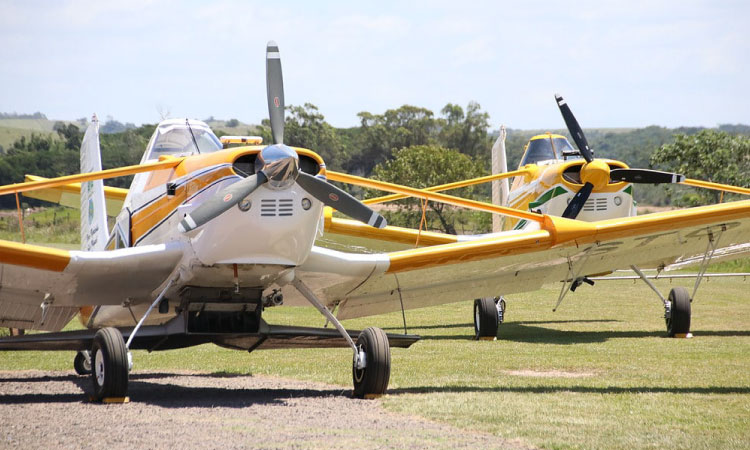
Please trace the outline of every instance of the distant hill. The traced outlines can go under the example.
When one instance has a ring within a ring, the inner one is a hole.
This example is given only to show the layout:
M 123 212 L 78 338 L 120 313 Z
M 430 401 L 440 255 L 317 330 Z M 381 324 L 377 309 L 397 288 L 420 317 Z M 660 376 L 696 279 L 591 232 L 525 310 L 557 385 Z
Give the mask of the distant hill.
M 225 135 L 257 135 L 259 125 L 253 124 L 249 124 L 241 122 L 236 119 L 222 120 L 211 117 L 202 120 L 207 123 L 218 136 Z

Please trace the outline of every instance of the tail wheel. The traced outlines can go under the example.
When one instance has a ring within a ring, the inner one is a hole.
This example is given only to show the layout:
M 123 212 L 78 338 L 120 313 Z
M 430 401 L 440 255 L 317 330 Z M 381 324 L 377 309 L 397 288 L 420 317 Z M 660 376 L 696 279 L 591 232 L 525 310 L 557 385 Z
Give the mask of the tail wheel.
M 475 299 L 474 304 L 474 316 L 475 340 L 491 338 L 492 339 L 496 338 L 498 329 L 498 310 L 493 298 L 489 297 Z
M 670 309 L 669 313 L 666 318 L 666 323 L 668 335 L 672 337 L 678 334 L 686 334 L 690 332 L 691 312 L 691 303 L 689 295 L 686 289 L 682 287 L 677 287 L 670 290 L 668 298 Z
M 356 359 L 353 364 L 354 396 L 358 398 L 372 398 L 382 395 L 386 392 L 390 376 L 391 354 L 387 336 L 383 330 L 379 328 L 369 327 L 362 331 L 357 340 L 356 346 L 360 355 L 364 352 L 364 367 L 359 368 Z
M 122 335 L 118 329 L 109 327 L 99 330 L 95 335 L 91 353 L 91 360 L 93 364 L 92 376 L 94 387 L 94 400 L 100 400 L 110 397 L 114 398 L 125 397 L 127 392 L 129 367 L 126 347 Z
M 90 352 L 85 350 L 77 352 L 74 361 L 74 369 L 78 375 L 88 375 L 92 373 L 91 359 Z

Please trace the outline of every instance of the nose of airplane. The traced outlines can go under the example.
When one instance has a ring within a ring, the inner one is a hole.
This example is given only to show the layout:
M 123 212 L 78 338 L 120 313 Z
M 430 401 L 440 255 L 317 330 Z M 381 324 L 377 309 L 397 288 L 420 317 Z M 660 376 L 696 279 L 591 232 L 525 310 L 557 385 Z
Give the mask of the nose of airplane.
M 261 152 L 256 160 L 255 167 L 256 173 L 263 172 L 268 179 L 268 187 L 275 189 L 285 189 L 290 187 L 297 179 L 299 172 L 299 158 L 296 152 L 291 148 L 283 144 L 276 144 L 265 147 Z

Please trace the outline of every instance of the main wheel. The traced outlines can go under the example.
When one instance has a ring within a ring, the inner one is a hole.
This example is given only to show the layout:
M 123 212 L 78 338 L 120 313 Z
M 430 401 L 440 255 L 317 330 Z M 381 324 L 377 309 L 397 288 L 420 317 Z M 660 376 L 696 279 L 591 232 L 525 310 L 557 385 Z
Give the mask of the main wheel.
M 122 335 L 118 329 L 109 327 L 99 330 L 95 335 L 91 353 L 93 365 L 92 377 L 94 388 L 94 400 L 100 400 L 110 397 L 115 398 L 126 396 L 128 383 L 128 366 L 127 349 Z
M 691 303 L 689 295 L 686 289 L 682 287 L 677 287 L 670 290 L 668 301 L 670 305 L 670 312 L 669 317 L 666 317 L 666 325 L 668 334 L 671 338 L 678 334 L 686 334 L 690 332 L 691 312 Z
M 387 336 L 383 330 L 379 328 L 369 327 L 362 331 L 357 340 L 356 346 L 359 352 L 365 354 L 365 367 L 359 369 L 355 360 L 353 364 L 353 370 L 354 396 L 358 398 L 371 398 L 379 396 L 386 392 L 389 380 L 391 360 L 390 349 Z
M 89 351 L 84 351 L 78 351 L 74 359 L 74 369 L 78 375 L 88 375 L 92 373 L 91 360 L 91 355 Z
M 486 297 L 484 298 L 479 298 L 474 300 L 474 316 L 475 340 L 491 338 L 492 339 L 496 338 L 498 329 L 498 311 L 494 299 L 491 297 Z

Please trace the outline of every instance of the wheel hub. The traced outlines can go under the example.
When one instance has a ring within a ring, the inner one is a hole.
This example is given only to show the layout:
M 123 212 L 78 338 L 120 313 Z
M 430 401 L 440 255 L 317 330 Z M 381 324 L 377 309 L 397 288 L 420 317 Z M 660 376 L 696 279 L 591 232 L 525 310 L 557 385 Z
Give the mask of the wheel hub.
M 95 356 L 95 362 L 94 366 L 96 379 L 98 385 L 101 386 L 104 384 L 105 375 L 104 358 L 101 350 L 97 350 Z

